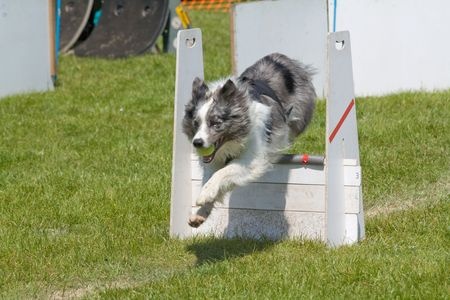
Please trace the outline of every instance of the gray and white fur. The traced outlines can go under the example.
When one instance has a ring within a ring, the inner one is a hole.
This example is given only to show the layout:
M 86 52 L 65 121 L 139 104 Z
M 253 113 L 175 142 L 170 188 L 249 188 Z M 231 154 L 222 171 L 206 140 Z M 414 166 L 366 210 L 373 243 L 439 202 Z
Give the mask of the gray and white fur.
M 196 203 L 201 208 L 188 220 L 191 227 L 199 227 L 209 215 L 216 201 L 222 201 L 225 195 L 237 186 L 242 186 L 260 177 L 271 168 L 273 163 L 279 159 L 282 151 L 287 149 L 294 138 L 304 131 L 311 119 L 314 111 L 316 94 L 312 82 L 312 71 L 306 66 L 281 54 L 275 53 L 264 57 L 248 68 L 237 78 L 229 78 L 208 85 L 198 77 L 193 81 L 192 100 L 186 105 L 183 123 L 183 130 L 196 148 L 207 148 L 214 144 L 215 150 L 210 156 L 201 157 L 206 179 Z

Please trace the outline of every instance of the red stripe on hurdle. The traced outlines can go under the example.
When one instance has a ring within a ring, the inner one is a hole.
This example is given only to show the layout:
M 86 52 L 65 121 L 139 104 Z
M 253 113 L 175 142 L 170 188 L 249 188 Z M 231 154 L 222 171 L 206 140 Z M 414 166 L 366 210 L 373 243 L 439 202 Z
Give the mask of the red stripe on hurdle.
M 332 132 L 329 137 L 329 143 L 331 143 L 337 134 L 341 127 L 351 110 L 355 104 L 355 98 L 354 100 L 353 98 L 347 107 L 344 113 L 341 117 L 338 123 Z
M 307 154 L 303 154 L 302 157 L 302 163 L 306 165 L 307 164 L 309 163 L 309 155 Z

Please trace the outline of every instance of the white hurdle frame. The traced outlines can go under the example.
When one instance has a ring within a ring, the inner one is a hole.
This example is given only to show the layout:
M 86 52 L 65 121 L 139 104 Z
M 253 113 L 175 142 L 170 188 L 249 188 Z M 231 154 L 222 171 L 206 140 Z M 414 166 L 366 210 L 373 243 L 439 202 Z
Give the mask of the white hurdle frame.
M 170 233 L 172 237 L 187 238 L 199 235 L 210 235 L 229 238 L 233 237 L 278 239 L 285 238 L 304 238 L 321 240 L 332 246 L 354 243 L 365 237 L 362 195 L 361 173 L 352 68 L 350 37 L 348 31 L 328 33 L 327 57 L 326 150 L 325 158 L 313 157 L 310 164 L 303 164 L 298 156 L 286 156 L 270 171 L 257 181 L 236 189 L 226 197 L 223 203 L 217 203 L 208 219 L 198 228 L 191 228 L 188 224 L 189 216 L 196 211 L 195 201 L 205 180 L 197 157 L 192 148 L 191 144 L 182 132 L 182 122 L 184 114 L 184 108 L 190 99 L 192 91 L 192 83 L 195 77 L 203 78 L 203 61 L 202 38 L 200 29 L 179 30 L 177 41 L 177 49 L 172 177 Z

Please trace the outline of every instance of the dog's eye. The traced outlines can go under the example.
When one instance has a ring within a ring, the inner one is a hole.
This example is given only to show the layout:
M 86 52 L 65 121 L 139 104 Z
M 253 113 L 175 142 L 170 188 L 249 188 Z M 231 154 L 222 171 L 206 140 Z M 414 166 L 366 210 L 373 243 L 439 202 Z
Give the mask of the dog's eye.
M 197 128 L 199 127 L 199 122 L 196 120 L 194 120 L 193 123 L 194 127 Z
M 212 122 L 211 125 L 215 130 L 220 130 L 222 128 L 222 124 L 224 124 L 220 121 L 215 121 L 217 122 Z

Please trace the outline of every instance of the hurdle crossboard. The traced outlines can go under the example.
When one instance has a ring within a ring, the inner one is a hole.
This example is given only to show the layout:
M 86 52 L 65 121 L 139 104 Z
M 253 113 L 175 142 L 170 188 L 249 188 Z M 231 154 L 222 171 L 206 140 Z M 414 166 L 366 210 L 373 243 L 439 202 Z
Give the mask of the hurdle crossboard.
M 350 39 L 348 32 L 335 32 L 328 35 L 327 55 L 328 59 L 327 72 L 326 149 L 325 158 L 315 157 L 285 155 L 271 170 L 258 180 L 243 187 L 239 187 L 227 195 L 222 203 L 216 203 L 209 218 L 199 228 L 191 228 L 188 224 L 189 216 L 198 210 L 195 203 L 202 186 L 207 179 L 190 142 L 183 134 L 181 125 L 185 106 L 190 99 L 193 79 L 196 77 L 203 78 L 203 59 L 201 30 L 197 29 L 189 29 L 178 32 L 175 103 L 170 233 L 172 237 L 184 238 L 209 235 L 227 238 L 239 237 L 256 239 L 265 238 L 274 240 L 288 238 L 304 238 L 324 241 L 333 246 L 354 243 L 365 237 L 360 164 L 351 58 Z

